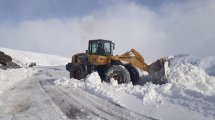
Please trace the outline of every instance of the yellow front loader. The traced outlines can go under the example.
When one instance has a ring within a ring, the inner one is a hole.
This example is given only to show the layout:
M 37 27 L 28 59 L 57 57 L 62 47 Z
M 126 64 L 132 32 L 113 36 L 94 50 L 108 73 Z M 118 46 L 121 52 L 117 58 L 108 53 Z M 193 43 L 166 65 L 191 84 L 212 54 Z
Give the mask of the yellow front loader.
M 154 83 L 159 84 L 166 83 L 165 76 L 164 68 L 164 64 L 166 60 L 164 58 L 160 59 L 153 63 L 149 65 L 145 63 L 144 59 L 139 52 L 137 52 L 134 48 L 129 51 L 121 55 L 118 55 L 114 56 L 113 53 L 113 49 L 115 48 L 115 44 L 112 41 L 100 39 L 96 39 L 98 40 L 89 40 L 88 50 L 84 53 L 80 53 L 73 55 L 72 60 L 71 62 L 66 65 L 66 69 L 70 72 L 70 78 L 81 79 L 85 78 L 87 75 L 95 71 L 97 71 L 99 74 L 102 80 L 105 81 L 110 82 L 110 78 L 111 79 L 117 80 L 119 84 L 124 83 L 132 82 L 133 84 L 137 84 L 140 78 L 138 70 L 139 69 L 143 70 L 149 73 L 147 78 L 151 79 L 150 81 Z

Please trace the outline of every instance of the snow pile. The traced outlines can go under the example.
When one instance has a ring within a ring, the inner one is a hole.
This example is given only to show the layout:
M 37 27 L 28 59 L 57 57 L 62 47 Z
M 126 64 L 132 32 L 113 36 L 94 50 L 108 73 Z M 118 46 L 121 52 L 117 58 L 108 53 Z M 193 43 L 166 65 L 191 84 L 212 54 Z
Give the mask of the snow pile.
M 147 85 L 144 87 L 145 89 L 143 93 L 143 102 L 146 103 L 153 101 L 162 101 L 162 98 L 160 94 L 156 92 L 155 87 L 153 85 L 149 84 L 150 85 Z
M 214 57 L 210 56 L 212 57 L 203 57 L 201 58 L 190 55 L 186 55 L 180 54 L 182 55 L 177 55 L 173 57 L 173 58 L 170 62 L 170 66 L 173 67 L 175 67 L 181 64 L 190 64 L 194 66 L 198 67 L 204 70 L 205 70 L 206 73 L 211 76 L 215 76 L 215 55 Z
M 215 79 L 214 72 L 215 74 L 214 68 L 215 70 L 214 62 L 211 60 L 215 60 L 215 57 L 210 57 L 200 58 L 189 55 L 178 55 L 169 61 L 169 67 L 166 67 L 166 73 L 169 84 L 170 85 L 171 83 L 171 87 L 168 93 L 162 94 L 162 98 L 166 97 L 166 101 L 170 101 L 176 104 L 183 106 L 192 111 L 195 111 L 201 114 L 210 118 L 214 118 L 215 116 L 215 103 L 214 105 L 215 97 Z
M 170 60 L 170 67 L 167 71 L 167 77 L 170 83 L 181 87 L 185 89 L 187 89 L 207 95 L 215 95 L 215 90 L 214 92 L 215 86 L 215 76 L 210 76 L 210 75 L 215 73 L 215 71 L 212 71 L 215 69 L 215 65 L 213 68 L 213 64 L 215 63 L 209 62 L 205 62 L 208 60 L 207 58 L 201 59 L 195 58 L 192 56 L 176 56 L 174 59 Z M 208 75 L 206 71 L 210 71 Z M 209 59 L 210 60 L 213 58 L 211 57 Z M 215 56 L 213 59 L 215 60 Z M 209 64 L 212 63 L 212 65 Z
M 97 72 L 94 72 L 90 74 L 86 77 L 85 81 L 84 79 L 80 80 L 72 79 L 68 79 L 64 78 L 56 80 L 54 83 L 55 85 L 67 87 L 71 88 L 72 87 L 80 88 L 99 97 L 101 97 L 101 98 L 109 100 L 110 102 L 117 103 L 118 99 L 117 95 L 112 94 L 111 91 L 114 89 L 109 88 L 109 87 L 108 83 L 105 83 L 101 84 L 101 80 L 100 77 Z
M 159 85 L 159 86 L 157 90 L 160 92 L 158 93 L 165 94 L 166 94 L 170 92 L 172 87 L 172 83 L 165 83 L 167 84 Z
M 78 82 L 80 81 L 75 79 L 69 80 L 64 77 L 62 78 L 55 81 L 54 82 L 55 85 L 67 87 L 67 88 L 74 87 L 81 87 L 84 85 Z
M 6 48 L 0 48 L 0 51 L 2 51 L 9 55 L 13 58 L 13 62 L 14 62 L 20 65 L 20 66 L 24 66 L 29 65 L 33 62 L 37 63 L 36 64 L 36 65 L 43 66 L 53 66 L 64 65 L 68 63 L 68 62 L 72 60 L 71 59 L 60 56 L 44 54 L 32 52 L 28 52 L 24 51 L 14 50 Z
M 140 85 L 133 86 L 132 83 L 124 84 L 118 84 L 117 80 L 111 79 L 111 82 L 109 83 L 103 82 L 102 84 L 100 77 L 97 72 L 94 72 L 87 76 L 85 80 L 68 79 L 64 78 L 54 81 L 55 85 L 67 87 L 75 87 L 83 89 L 88 92 L 92 94 L 96 95 L 100 97 L 108 100 L 117 104 L 120 104 L 119 98 L 121 93 L 124 92 L 137 97 L 141 99 L 143 104 L 147 104 L 151 102 L 155 102 L 162 103 L 162 98 L 159 92 L 157 91 L 161 91 L 159 87 L 159 85 L 155 85 L 151 83 L 147 83 L 147 84 L 143 86 L 138 86 Z M 164 90 L 161 92 L 165 92 Z

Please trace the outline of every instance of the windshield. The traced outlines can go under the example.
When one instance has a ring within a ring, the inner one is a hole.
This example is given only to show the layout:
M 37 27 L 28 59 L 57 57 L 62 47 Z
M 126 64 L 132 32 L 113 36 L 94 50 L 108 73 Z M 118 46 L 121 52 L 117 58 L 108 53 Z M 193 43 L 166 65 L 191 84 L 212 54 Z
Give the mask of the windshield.
M 100 55 L 104 55 L 104 56 L 108 55 L 112 55 L 111 42 L 105 41 L 92 41 L 90 44 L 89 49 L 90 53 Z
M 111 54 L 111 43 L 110 42 L 106 42 L 105 44 L 104 42 L 104 47 L 106 54 Z

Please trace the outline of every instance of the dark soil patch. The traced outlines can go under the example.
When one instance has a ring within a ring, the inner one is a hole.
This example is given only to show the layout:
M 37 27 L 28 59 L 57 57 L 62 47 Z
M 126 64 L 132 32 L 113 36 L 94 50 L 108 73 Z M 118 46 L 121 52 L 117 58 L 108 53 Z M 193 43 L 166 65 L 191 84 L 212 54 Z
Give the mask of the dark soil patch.
M 13 62 L 12 63 L 12 59 L 11 56 L 4 54 L 5 53 L 0 51 L 0 69 L 7 70 L 5 69 L 12 68 L 16 69 L 17 68 L 22 68 L 20 66 Z

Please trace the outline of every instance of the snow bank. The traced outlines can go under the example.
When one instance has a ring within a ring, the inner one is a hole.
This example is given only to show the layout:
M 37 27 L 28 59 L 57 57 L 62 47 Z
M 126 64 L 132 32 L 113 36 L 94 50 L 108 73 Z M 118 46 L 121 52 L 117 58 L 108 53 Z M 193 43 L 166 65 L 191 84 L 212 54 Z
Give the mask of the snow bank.
M 84 79 L 80 80 L 72 79 L 68 79 L 64 78 L 56 80 L 54 83 L 54 84 L 59 86 L 70 87 L 68 88 L 73 87 L 80 88 L 88 92 L 104 99 L 106 99 L 110 101 L 110 102 L 117 103 L 117 97 L 118 99 L 117 95 L 112 94 L 111 91 L 112 90 L 114 89 L 108 88 L 108 85 L 109 87 L 108 83 L 105 83 L 101 84 L 101 80 L 100 77 L 97 72 L 94 72 L 92 73 L 91 74 L 87 76 L 85 80 Z
M 24 69 L 26 68 L 21 68 L 19 69 L 15 69 L 1 70 L 0 68 L 0 94 L 6 89 L 7 89 L 11 87 L 18 82 L 26 78 L 31 76 L 32 75 L 37 72 L 37 70 L 32 68 Z
M 121 93 L 121 92 L 125 92 L 131 95 L 133 95 L 137 97 L 138 98 L 142 99 L 142 102 L 145 104 L 152 102 L 157 102 L 162 103 L 162 98 L 159 92 L 157 92 L 159 88 L 159 86 L 151 83 L 147 83 L 146 85 L 142 86 L 133 86 L 132 83 L 124 84 L 118 84 L 117 81 L 112 79 L 110 83 L 103 82 L 103 84 L 97 72 L 95 72 L 87 76 L 85 80 L 68 79 L 64 78 L 57 80 L 54 82 L 56 86 L 57 85 L 67 87 L 75 87 L 83 89 L 88 92 L 92 94 L 96 95 L 100 97 L 108 100 L 117 104 L 120 104 L 120 101 L 118 99 Z
M 199 58 L 187 55 L 184 56 L 180 55 L 181 56 L 177 56 L 171 60 L 170 61 L 170 66 L 169 68 L 165 68 L 167 69 L 166 73 L 168 81 L 173 84 L 182 88 L 187 89 L 207 95 L 215 95 L 215 90 L 214 92 L 215 86 L 215 76 L 211 76 L 215 74 L 215 63 L 211 61 L 214 60 L 215 62 L 215 57 L 203 58 Z
M 214 56 L 206 57 L 198 57 L 190 55 L 187 55 L 182 54 L 178 55 L 175 55 L 171 61 L 170 60 L 170 65 L 171 67 L 175 67 L 181 64 L 190 64 L 194 66 L 198 67 L 204 70 L 207 74 L 211 76 L 215 76 L 215 56 L 213 57 Z
M 173 102 L 174 104 L 178 104 L 185 107 L 190 110 L 195 111 L 202 114 L 203 115 L 213 119 L 215 116 L 215 102 L 214 104 L 215 98 L 215 75 L 214 77 L 215 69 L 214 62 L 211 61 L 215 61 L 215 57 L 210 57 L 200 58 L 189 55 L 177 55 L 169 61 L 169 67 L 166 67 L 166 73 L 169 84 L 171 84 L 171 87 L 168 93 L 162 94 L 163 99 L 165 96 L 167 100 Z
M 13 58 L 13 62 L 14 62 L 20 65 L 21 66 L 25 66 L 31 64 L 33 62 L 35 62 L 37 65 L 42 66 L 53 66 L 64 65 L 70 61 L 72 60 L 70 58 L 66 58 L 61 56 L 51 55 L 38 53 L 32 52 L 28 52 L 24 51 L 16 50 L 5 48 L 0 48 L 0 51 L 2 51 L 9 55 Z

